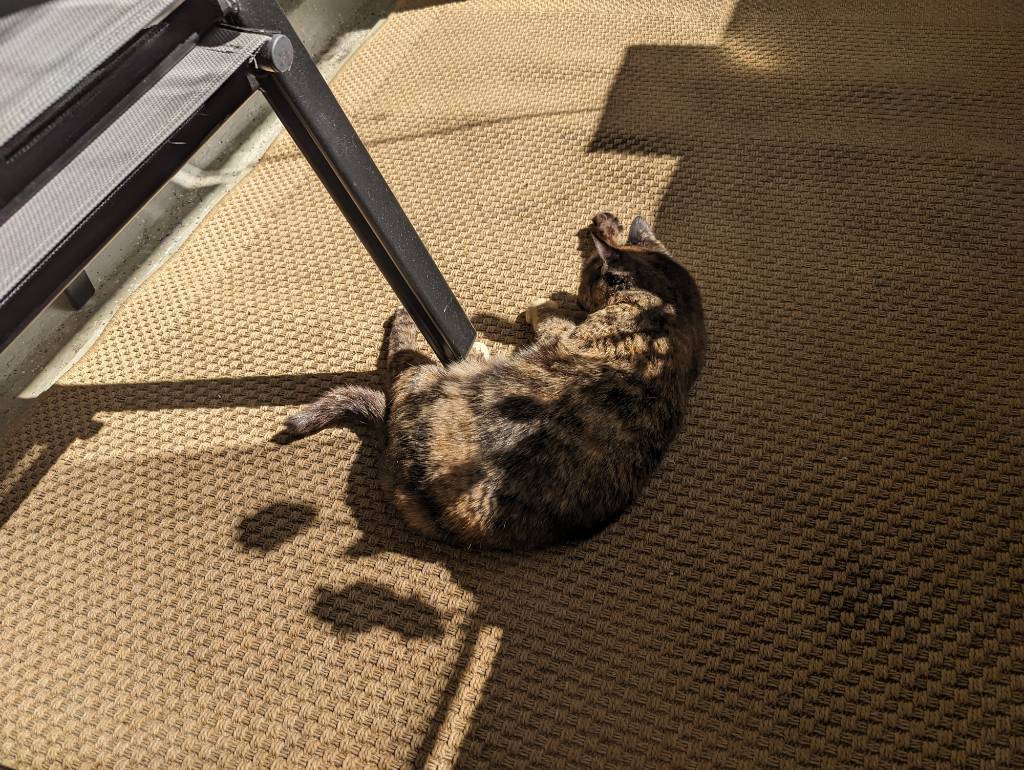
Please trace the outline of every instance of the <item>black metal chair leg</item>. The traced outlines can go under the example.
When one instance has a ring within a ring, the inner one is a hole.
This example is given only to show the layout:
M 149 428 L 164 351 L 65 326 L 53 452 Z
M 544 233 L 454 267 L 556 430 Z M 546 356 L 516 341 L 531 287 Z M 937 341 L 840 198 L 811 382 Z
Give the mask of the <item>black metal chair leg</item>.
M 463 358 L 476 338 L 472 325 L 350 123 L 275 0 L 238 0 L 236 18 L 242 27 L 280 32 L 296 43 L 292 66 L 285 72 L 259 71 L 259 85 L 280 119 L 357 234 L 383 274 L 441 361 L 447 363 Z

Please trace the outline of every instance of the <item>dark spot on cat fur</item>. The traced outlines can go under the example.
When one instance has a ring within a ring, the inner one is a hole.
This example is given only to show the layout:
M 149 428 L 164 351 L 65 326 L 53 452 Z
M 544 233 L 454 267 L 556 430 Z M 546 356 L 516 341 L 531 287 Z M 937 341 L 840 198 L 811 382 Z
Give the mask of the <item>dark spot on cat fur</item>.
M 544 407 L 537 399 L 522 395 L 513 395 L 500 400 L 495 406 L 495 411 L 502 416 L 512 421 L 522 421 L 534 419 L 541 416 L 545 411 Z
M 554 418 L 557 424 L 559 430 L 574 435 L 580 435 L 583 431 L 585 427 L 584 421 L 576 409 L 571 407 L 554 411 Z
M 604 394 L 604 401 L 610 409 L 614 411 L 619 418 L 624 422 L 628 424 L 637 416 L 638 410 L 641 405 L 638 403 L 635 392 L 631 393 L 620 387 L 611 387 Z

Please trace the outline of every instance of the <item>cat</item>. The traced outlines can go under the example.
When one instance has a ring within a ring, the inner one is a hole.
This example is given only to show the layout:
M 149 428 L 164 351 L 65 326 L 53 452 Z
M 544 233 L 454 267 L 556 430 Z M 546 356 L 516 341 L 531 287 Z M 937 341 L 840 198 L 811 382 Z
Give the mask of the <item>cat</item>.
M 387 441 L 381 464 L 381 482 L 408 524 L 425 535 L 463 547 L 530 549 L 586 539 L 614 521 L 638 496 L 681 427 L 687 401 L 704 363 L 706 340 L 701 293 L 688 271 L 673 259 L 643 218 L 635 218 L 626 237 L 617 217 L 605 211 L 592 218 L 575 308 L 565 308 L 552 299 L 535 302 L 525 313 L 537 339 L 508 357 L 492 357 L 478 344 L 463 361 L 444 367 L 417 350 L 415 325 L 404 308 L 395 312 L 386 345 L 387 393 L 354 386 L 335 389 L 286 420 L 283 432 L 294 438 L 315 432 L 347 416 L 387 426 Z

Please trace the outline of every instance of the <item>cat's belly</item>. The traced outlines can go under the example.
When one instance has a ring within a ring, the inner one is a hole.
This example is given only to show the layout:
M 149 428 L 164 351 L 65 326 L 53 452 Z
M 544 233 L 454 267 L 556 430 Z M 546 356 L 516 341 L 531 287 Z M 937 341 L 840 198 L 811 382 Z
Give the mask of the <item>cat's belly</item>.
M 389 424 L 388 462 L 395 474 L 395 502 L 412 526 L 426 534 L 466 543 L 503 547 L 527 547 L 586 537 L 614 519 L 633 501 L 660 460 L 678 424 L 673 410 L 659 387 L 649 379 L 642 388 L 613 376 L 583 380 L 569 378 L 533 379 L 542 386 L 529 388 L 521 373 L 479 372 L 469 381 L 459 381 L 450 370 L 422 390 L 396 400 Z

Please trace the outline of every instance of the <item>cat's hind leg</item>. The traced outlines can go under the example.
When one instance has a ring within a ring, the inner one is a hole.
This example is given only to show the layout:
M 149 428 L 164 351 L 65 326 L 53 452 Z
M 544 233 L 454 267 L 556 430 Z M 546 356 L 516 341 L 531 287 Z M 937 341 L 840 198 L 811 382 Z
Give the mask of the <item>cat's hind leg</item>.
M 281 436 L 294 438 L 309 435 L 348 417 L 368 424 L 383 423 L 386 415 L 386 398 L 384 393 L 360 386 L 343 386 L 332 390 L 287 418 Z M 396 378 L 403 372 L 411 367 L 432 363 L 431 359 L 419 350 L 416 345 L 418 330 L 405 308 L 399 308 L 391 318 L 386 343 L 386 367 L 389 393 L 393 393 Z
M 389 377 L 392 381 L 409 367 L 436 363 L 418 348 L 417 341 L 419 331 L 406 309 L 398 308 L 391 318 L 387 346 L 387 368 Z M 469 360 L 486 361 L 491 358 L 491 352 L 482 341 L 476 339 L 464 357 Z
M 401 306 L 394 313 L 391 319 L 388 334 L 386 357 L 386 365 L 389 382 L 393 386 L 397 378 L 408 369 L 412 367 L 434 363 L 431 358 L 421 351 L 417 345 L 418 329 L 407 310 Z

